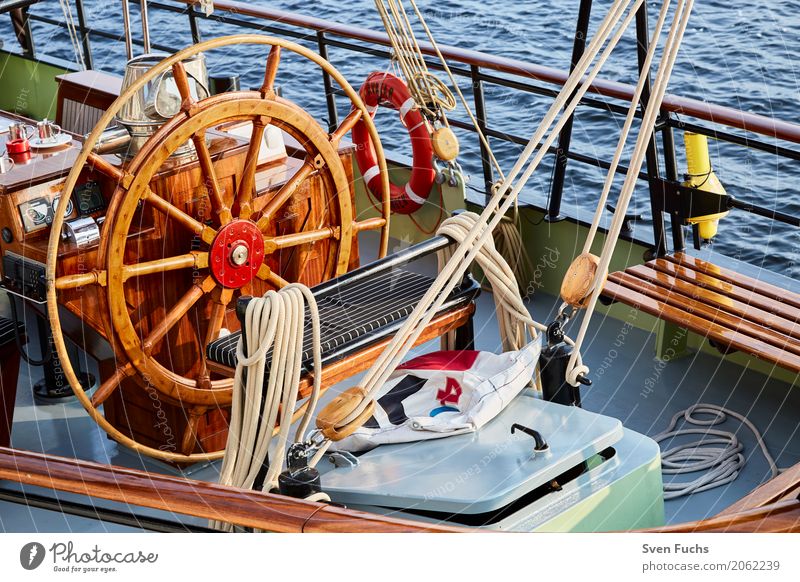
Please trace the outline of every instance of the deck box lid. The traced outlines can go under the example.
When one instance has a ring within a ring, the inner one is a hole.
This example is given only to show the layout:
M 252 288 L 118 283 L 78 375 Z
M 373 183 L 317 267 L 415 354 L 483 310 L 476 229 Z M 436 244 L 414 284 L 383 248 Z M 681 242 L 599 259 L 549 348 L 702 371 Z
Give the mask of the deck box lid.
M 496 418 L 475 433 L 413 443 L 381 446 L 361 455 L 358 466 L 334 468 L 325 462 L 320 463 L 323 487 L 337 503 L 363 506 L 368 505 L 428 511 L 479 514 L 503 507 L 579 465 L 599 452 L 614 445 L 623 436 L 623 427 L 619 420 L 581 409 L 543 401 L 532 392 L 527 391 L 518 397 Z M 512 435 L 511 428 L 515 422 L 539 431 L 548 443 L 549 451 L 534 454 L 534 439 L 518 431 Z

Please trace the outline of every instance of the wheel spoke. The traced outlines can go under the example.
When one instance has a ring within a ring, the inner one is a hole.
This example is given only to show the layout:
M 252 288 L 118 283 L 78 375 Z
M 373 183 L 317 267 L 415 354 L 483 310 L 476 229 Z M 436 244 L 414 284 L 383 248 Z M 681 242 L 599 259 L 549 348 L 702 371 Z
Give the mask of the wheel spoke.
M 212 228 L 201 223 L 158 195 L 149 188 L 147 188 L 142 196 L 142 200 L 148 203 L 161 212 L 180 223 L 199 236 L 202 240 L 208 244 L 212 243 L 216 235 L 216 231 Z
M 213 210 L 219 218 L 219 223 L 222 225 L 229 223 L 232 219 L 230 208 L 225 204 L 222 190 L 219 184 L 208 147 L 205 140 L 205 132 L 202 131 L 195 134 L 192 138 L 198 157 L 200 166 L 206 181 L 206 187 Z
M 253 121 L 253 128 L 244 166 L 243 175 L 238 189 L 236 202 L 238 206 L 238 215 L 240 219 L 245 220 L 249 219 L 253 212 L 252 203 L 255 187 L 255 175 L 258 164 L 258 157 L 265 129 L 269 119 L 262 116 L 257 116 Z
M 122 380 L 133 375 L 135 370 L 130 362 L 124 366 L 117 369 L 113 375 L 104 382 L 95 392 L 91 398 L 91 403 L 94 408 L 97 408 L 107 400 L 119 386 Z
M 187 254 L 134 264 L 123 266 L 122 273 L 122 278 L 124 282 L 131 278 L 146 275 L 166 272 L 189 268 L 198 269 L 204 269 L 208 267 L 209 261 L 209 252 L 195 252 Z
M 182 99 L 181 110 L 187 113 L 190 112 L 195 101 L 191 93 L 189 85 L 189 80 L 186 71 L 182 62 L 179 61 L 172 65 L 172 71 L 174 80 L 179 93 Z
M 262 96 L 271 98 L 274 94 L 274 84 L 281 57 L 281 46 L 273 46 L 270 51 L 267 60 L 264 79 L 261 89 Z
M 339 227 L 325 227 L 319 229 L 280 236 L 265 239 L 265 254 L 271 254 L 278 250 L 284 249 L 300 245 L 312 243 L 330 238 L 337 238 L 341 235 Z
M 227 308 L 233 298 L 234 290 L 227 288 L 218 288 L 213 295 L 213 302 L 204 346 L 207 346 L 217 339 L 225 319 Z M 205 360 L 205 351 L 203 351 L 204 358 Z
M 353 225 L 353 233 L 355 234 L 367 230 L 377 230 L 383 228 L 387 221 L 382 217 L 374 217 L 362 221 L 354 222 Z
M 282 288 L 290 284 L 284 279 L 279 275 L 272 271 L 266 264 L 263 264 L 256 275 L 258 278 L 271 284 L 279 288 Z
M 350 113 L 341 123 L 331 135 L 330 140 L 333 146 L 337 149 L 344 136 L 348 134 L 356 124 L 362 118 L 362 111 L 359 109 L 353 109 Z
M 272 219 L 280 208 L 287 202 L 309 175 L 315 171 L 315 167 L 312 161 L 308 157 L 303 165 L 280 189 L 267 204 L 262 211 L 261 217 L 256 224 L 259 229 L 263 234 L 269 227 Z
M 199 406 L 197 407 L 192 407 L 188 412 L 188 421 L 181 443 L 181 452 L 185 455 L 191 454 L 197 443 L 197 431 L 200 421 L 207 411 L 206 407 Z
M 91 271 L 90 272 L 58 277 L 55 282 L 55 288 L 59 290 L 74 289 L 92 285 L 96 285 L 105 286 L 107 281 L 107 271 Z
M 152 330 L 142 343 L 142 347 L 145 354 L 151 354 L 154 347 L 169 331 L 173 327 L 178 323 L 203 295 L 210 292 L 217 285 L 212 277 L 208 276 L 201 284 L 195 284 L 191 288 L 175 305 L 166 315 L 162 321 Z
M 88 160 L 87 160 L 94 170 L 98 171 L 120 184 L 124 187 L 128 186 L 131 176 L 105 159 L 101 155 L 91 152 L 88 156 Z

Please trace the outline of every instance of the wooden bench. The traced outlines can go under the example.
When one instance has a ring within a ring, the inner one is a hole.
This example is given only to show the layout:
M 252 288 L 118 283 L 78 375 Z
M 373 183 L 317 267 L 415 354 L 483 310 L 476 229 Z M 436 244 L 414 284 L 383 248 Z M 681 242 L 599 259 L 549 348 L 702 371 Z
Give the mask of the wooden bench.
M 722 351 L 737 350 L 800 373 L 800 295 L 682 253 L 676 254 L 631 267 L 623 271 L 611 273 L 603 291 L 605 298 L 632 306 L 647 313 L 680 326 L 707 338 Z

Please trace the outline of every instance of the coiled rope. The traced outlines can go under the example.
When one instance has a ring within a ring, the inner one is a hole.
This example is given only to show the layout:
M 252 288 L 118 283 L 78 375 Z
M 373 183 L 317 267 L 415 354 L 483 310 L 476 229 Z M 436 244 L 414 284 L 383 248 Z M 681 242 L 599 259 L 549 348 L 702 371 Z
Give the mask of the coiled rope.
M 742 445 L 735 432 L 711 428 L 726 421 L 728 416 L 736 418 L 752 432 L 768 464 L 772 479 L 784 470 L 778 468 L 766 445 L 762 435 L 752 422 L 743 415 L 721 406 L 703 403 L 698 403 L 674 415 L 666 429 L 652 438 L 659 443 L 679 437 L 695 434 L 713 438 L 705 438 L 675 446 L 662 452 L 662 473 L 667 474 L 684 474 L 706 471 L 703 475 L 689 482 L 664 483 L 664 500 L 673 499 L 719 487 L 729 483 L 736 479 L 746 463 Z M 690 428 L 674 429 L 682 418 L 687 425 L 706 428 Z M 711 415 L 708 419 L 699 419 L 697 415 Z
M 278 291 L 270 291 L 261 298 L 253 298 L 247 305 L 242 337 L 237 347 L 238 364 L 235 372 L 229 434 L 219 480 L 219 484 L 252 489 L 269 453 L 273 438 L 277 437 L 261 490 L 268 491 L 277 486 L 289 440 L 291 425 L 302 414 L 302 419 L 295 433 L 293 442 L 301 441 L 308 427 L 320 394 L 321 376 L 320 321 L 315 298 L 306 286 L 294 282 Z M 304 406 L 296 410 L 301 373 L 306 305 L 312 322 L 313 380 L 312 392 Z M 230 524 L 212 522 L 211 527 L 228 531 L 232 530 Z M 271 362 L 266 382 L 264 381 L 267 355 L 271 350 Z M 280 414 L 280 427 L 275 429 Z

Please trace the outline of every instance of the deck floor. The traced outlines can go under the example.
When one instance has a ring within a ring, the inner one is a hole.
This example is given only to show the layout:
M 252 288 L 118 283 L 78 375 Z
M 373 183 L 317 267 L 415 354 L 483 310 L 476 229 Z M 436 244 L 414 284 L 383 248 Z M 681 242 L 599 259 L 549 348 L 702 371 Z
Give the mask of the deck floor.
M 598 316 L 593 323 L 584 352 L 584 360 L 591 370 L 592 387 L 583 389 L 584 408 L 618 418 L 629 428 L 651 436 L 664 430 L 674 414 L 698 402 L 722 405 L 745 415 L 763 431 L 767 445 L 781 468 L 800 462 L 800 437 L 796 412 L 800 407 L 800 392 L 786 384 L 703 353 L 698 353 L 666 363 L 654 358 L 654 333 L 626 326 L 619 320 Z M 30 387 L 39 377 L 39 369 L 22 365 L 12 439 L 13 447 L 175 474 L 179 471 L 162 463 L 139 457 L 112 442 L 88 417 L 77 402 L 46 405 L 34 404 Z M 748 465 L 734 482 L 723 487 L 666 503 L 667 521 L 671 523 L 700 519 L 714 515 L 769 478 L 768 467 L 752 433 L 732 418 L 717 428 L 736 431 L 743 444 Z M 75 517 L 0 501 L 0 531 L 39 531 L 56 532 L 79 531 L 131 531 L 128 527 Z M 478 350 L 498 350 L 499 342 L 491 294 L 485 293 L 480 297 L 475 324 Z M 558 302 L 555 297 L 540 293 L 528 303 L 536 319 L 545 323 L 553 317 Z M 185 474 L 197 479 L 216 480 L 219 463 L 189 468 Z M 138 508 L 130 508 L 137 513 L 202 525 L 204 521 Z M 85 498 L 59 493 L 58 498 L 89 503 Z M 57 493 L 36 488 L 24 488 L 28 491 L 53 496 Z M 3 482 L 2 489 L 20 489 L 18 484 Z M 95 499 L 96 504 L 115 508 L 120 506 Z M 421 270 L 430 271 L 434 264 L 428 263 Z M 417 350 L 437 349 L 434 344 Z

